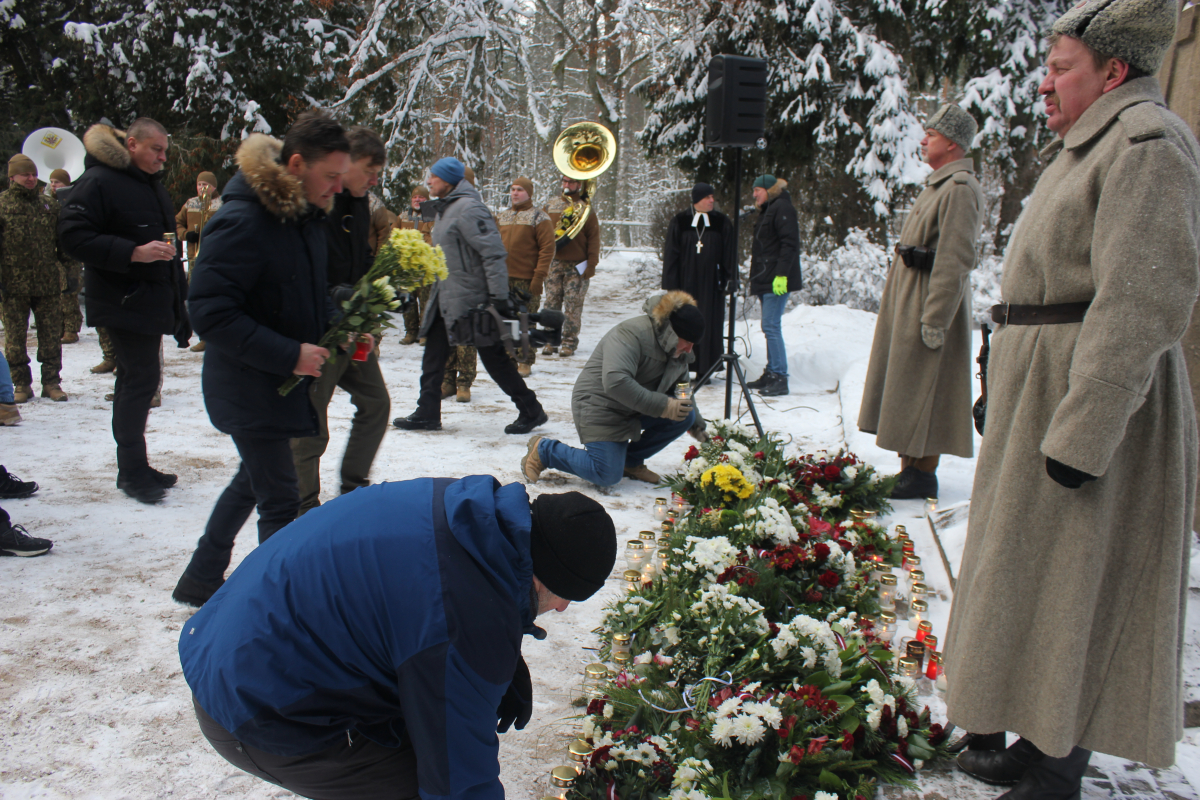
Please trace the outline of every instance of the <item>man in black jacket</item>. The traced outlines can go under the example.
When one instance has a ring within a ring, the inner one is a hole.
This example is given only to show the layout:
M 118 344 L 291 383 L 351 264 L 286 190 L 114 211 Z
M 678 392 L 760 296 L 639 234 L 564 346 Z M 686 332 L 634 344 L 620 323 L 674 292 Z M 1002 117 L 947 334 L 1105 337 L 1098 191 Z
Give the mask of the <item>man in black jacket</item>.
M 169 145 L 166 130 L 154 120 L 139 117 L 125 133 L 103 124 L 92 126 L 84 135 L 86 170 L 73 187 L 60 215 L 59 234 L 68 255 L 85 263 L 84 283 L 87 325 L 109 329 L 117 365 L 112 429 L 117 446 L 118 487 L 143 503 L 158 503 L 177 478 L 148 466 L 145 429 L 151 402 L 161 380 L 160 352 L 163 334 L 190 337 L 184 302 L 185 281 L 176 246 L 163 240 L 164 233 L 174 233 L 174 207 L 159 179 Z
M 747 385 L 765 396 L 788 395 L 787 356 L 781 328 L 781 319 L 787 304 L 788 294 L 801 288 L 801 271 L 799 247 L 799 230 L 796 212 L 786 188 L 787 182 L 768 174 L 758 177 L 753 184 L 754 201 L 759 210 L 752 244 L 751 293 L 758 296 L 762 305 L 762 327 L 767 347 L 767 365 L 761 377 Z
M 299 483 L 300 515 L 320 505 L 320 460 L 329 442 L 327 409 L 335 389 L 340 387 L 348 393 L 356 409 L 341 469 L 340 493 L 344 494 L 370 484 L 369 473 L 375 456 L 386 432 L 390 410 L 390 397 L 380 369 L 377 352 L 373 350 L 365 362 L 354 362 L 348 357 L 342 357 L 325 366 L 320 377 L 312 383 L 308 393 L 318 418 L 318 434 L 314 436 L 293 439 L 291 445 Z M 332 210 L 326 221 L 328 229 L 328 280 L 330 294 L 338 311 L 342 301 L 350 298 L 358 281 L 369 271 L 373 261 L 369 241 L 371 214 L 368 192 L 375 185 L 386 158 L 386 148 L 381 136 L 365 127 L 355 126 L 347 131 L 350 148 L 350 167 L 343 179 L 344 190 L 334 196 Z
M 300 497 L 289 440 L 318 433 L 318 416 L 310 401 L 307 381 L 284 397 L 277 390 L 292 375 L 319 377 L 329 350 L 316 345 L 326 330 L 332 311 L 326 274 L 327 244 L 324 209 L 342 186 L 342 177 L 350 166 L 349 143 L 339 123 L 321 113 L 302 113 L 282 142 L 261 134 L 252 135 L 240 146 L 236 158 L 239 171 L 224 189 L 223 204 L 205 228 L 204 245 L 191 278 L 189 303 L 197 332 L 206 340 L 202 384 L 207 411 L 215 428 L 231 436 L 242 460 L 237 473 L 216 503 L 194 554 L 172 595 L 176 601 L 199 607 L 222 585 L 236 535 L 257 504 L 260 543 L 297 517 Z

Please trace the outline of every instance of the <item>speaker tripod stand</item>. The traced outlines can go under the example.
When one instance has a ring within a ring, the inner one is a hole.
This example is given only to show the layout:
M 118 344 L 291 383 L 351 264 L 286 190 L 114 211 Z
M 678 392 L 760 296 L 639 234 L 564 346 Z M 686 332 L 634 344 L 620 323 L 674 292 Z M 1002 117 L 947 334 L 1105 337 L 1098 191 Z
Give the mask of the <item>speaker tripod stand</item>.
M 730 270 L 732 274 L 727 286 L 729 307 L 725 351 L 720 357 L 698 381 L 697 386 L 705 385 L 718 370 L 724 368 L 726 372 L 724 419 L 731 419 L 733 387 L 735 377 L 747 404 L 759 437 L 765 436 L 740 360 L 741 356 L 734 350 L 737 301 L 737 295 L 739 288 L 739 269 L 736 256 Z M 730 249 L 736 254 L 737 249 L 740 215 L 741 165 L 742 151 L 740 147 L 734 149 L 735 210 L 733 222 L 733 234 L 734 246 Z

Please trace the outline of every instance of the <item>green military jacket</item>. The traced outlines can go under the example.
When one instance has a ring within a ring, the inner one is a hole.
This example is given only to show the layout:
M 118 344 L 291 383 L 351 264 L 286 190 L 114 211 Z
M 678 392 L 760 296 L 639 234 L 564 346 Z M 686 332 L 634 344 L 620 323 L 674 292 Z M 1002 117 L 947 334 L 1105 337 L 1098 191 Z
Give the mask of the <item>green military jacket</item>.
M 60 203 L 55 199 L 12 182 L 7 190 L 0 192 L 0 289 L 6 295 L 46 296 L 60 294 L 64 288 L 69 261 L 61 251 L 57 230 Z

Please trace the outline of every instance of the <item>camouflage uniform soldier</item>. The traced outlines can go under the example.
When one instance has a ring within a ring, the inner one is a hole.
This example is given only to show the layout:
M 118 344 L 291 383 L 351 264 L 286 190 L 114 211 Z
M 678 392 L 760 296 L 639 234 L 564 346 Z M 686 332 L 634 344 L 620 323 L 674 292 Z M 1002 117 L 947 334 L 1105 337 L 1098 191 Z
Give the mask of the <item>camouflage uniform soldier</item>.
M 116 364 L 114 347 L 107 328 L 101 327 L 96 328 L 103 357 L 101 362 L 89 370 L 94 374 L 105 374 L 114 372 Z
M 522 176 L 514 180 L 510 190 L 511 207 L 500 211 L 496 218 L 502 241 L 506 249 L 510 293 L 514 290 L 530 294 L 531 298 L 527 304 L 528 312 L 538 312 L 545 280 L 555 253 L 554 226 L 548 214 L 532 205 L 533 184 L 530 180 Z M 529 376 L 537 353 L 531 351 L 527 356 L 517 357 L 519 374 L 523 377 Z
M 442 384 L 442 399 L 455 395 L 457 402 L 470 402 L 470 389 L 477 375 L 477 349 L 473 346 L 453 346 L 447 361 Z
M 560 356 L 570 358 L 578 347 L 583 304 L 590 281 L 594 275 L 599 260 L 601 231 L 595 208 L 592 204 L 588 216 L 581 231 L 574 238 L 557 243 L 557 251 L 545 282 L 543 307 L 549 310 L 562 311 L 566 318 L 563 329 Z M 557 228 L 561 216 L 566 208 L 586 198 L 585 185 L 564 175 L 562 181 L 563 194 L 551 200 L 543 209 L 550 217 L 553 225 Z M 553 354 L 556 348 L 549 344 L 542 350 L 544 356 Z
M 5 334 L 5 352 L 14 386 L 14 401 L 21 404 L 32 398 L 32 378 L 26 346 L 29 313 L 33 311 L 38 333 L 38 360 L 41 366 L 42 396 L 59 402 L 69 399 L 60 386 L 62 359 L 62 296 L 69 259 L 61 252 L 57 230 L 59 207 L 58 200 L 38 193 L 36 165 L 26 156 L 17 153 L 9 162 L 10 187 L 0 195 L 0 283 L 4 289 L 0 308 Z
M 83 317 L 79 299 L 79 294 L 82 283 L 82 264 L 71 259 L 67 268 L 65 290 L 62 296 L 63 316 L 63 327 L 62 344 L 78 343 L 83 323 Z M 45 194 L 58 200 L 61 205 L 70 186 L 71 179 L 69 173 L 63 169 L 54 169 L 50 174 Z
M 189 274 L 197 258 L 202 237 L 203 228 L 223 203 L 217 189 L 217 179 L 214 173 L 206 171 L 198 174 L 196 187 L 197 195 L 187 201 L 177 214 L 175 220 L 177 237 L 181 242 L 185 242 Z M 202 339 L 189 349 L 193 352 L 204 352 L 206 345 Z

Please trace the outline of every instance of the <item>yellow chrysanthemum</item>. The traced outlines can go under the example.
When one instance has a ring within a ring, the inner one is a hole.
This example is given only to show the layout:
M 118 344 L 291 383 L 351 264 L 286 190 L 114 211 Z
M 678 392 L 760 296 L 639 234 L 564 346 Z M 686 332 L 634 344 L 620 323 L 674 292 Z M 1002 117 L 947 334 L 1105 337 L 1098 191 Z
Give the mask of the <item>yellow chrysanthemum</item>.
M 749 498 L 753 492 L 753 488 L 738 468 L 728 464 L 719 464 L 702 473 L 701 480 L 701 485 L 705 487 L 715 486 L 724 493 L 727 502 L 731 502 L 734 497 L 741 499 Z

